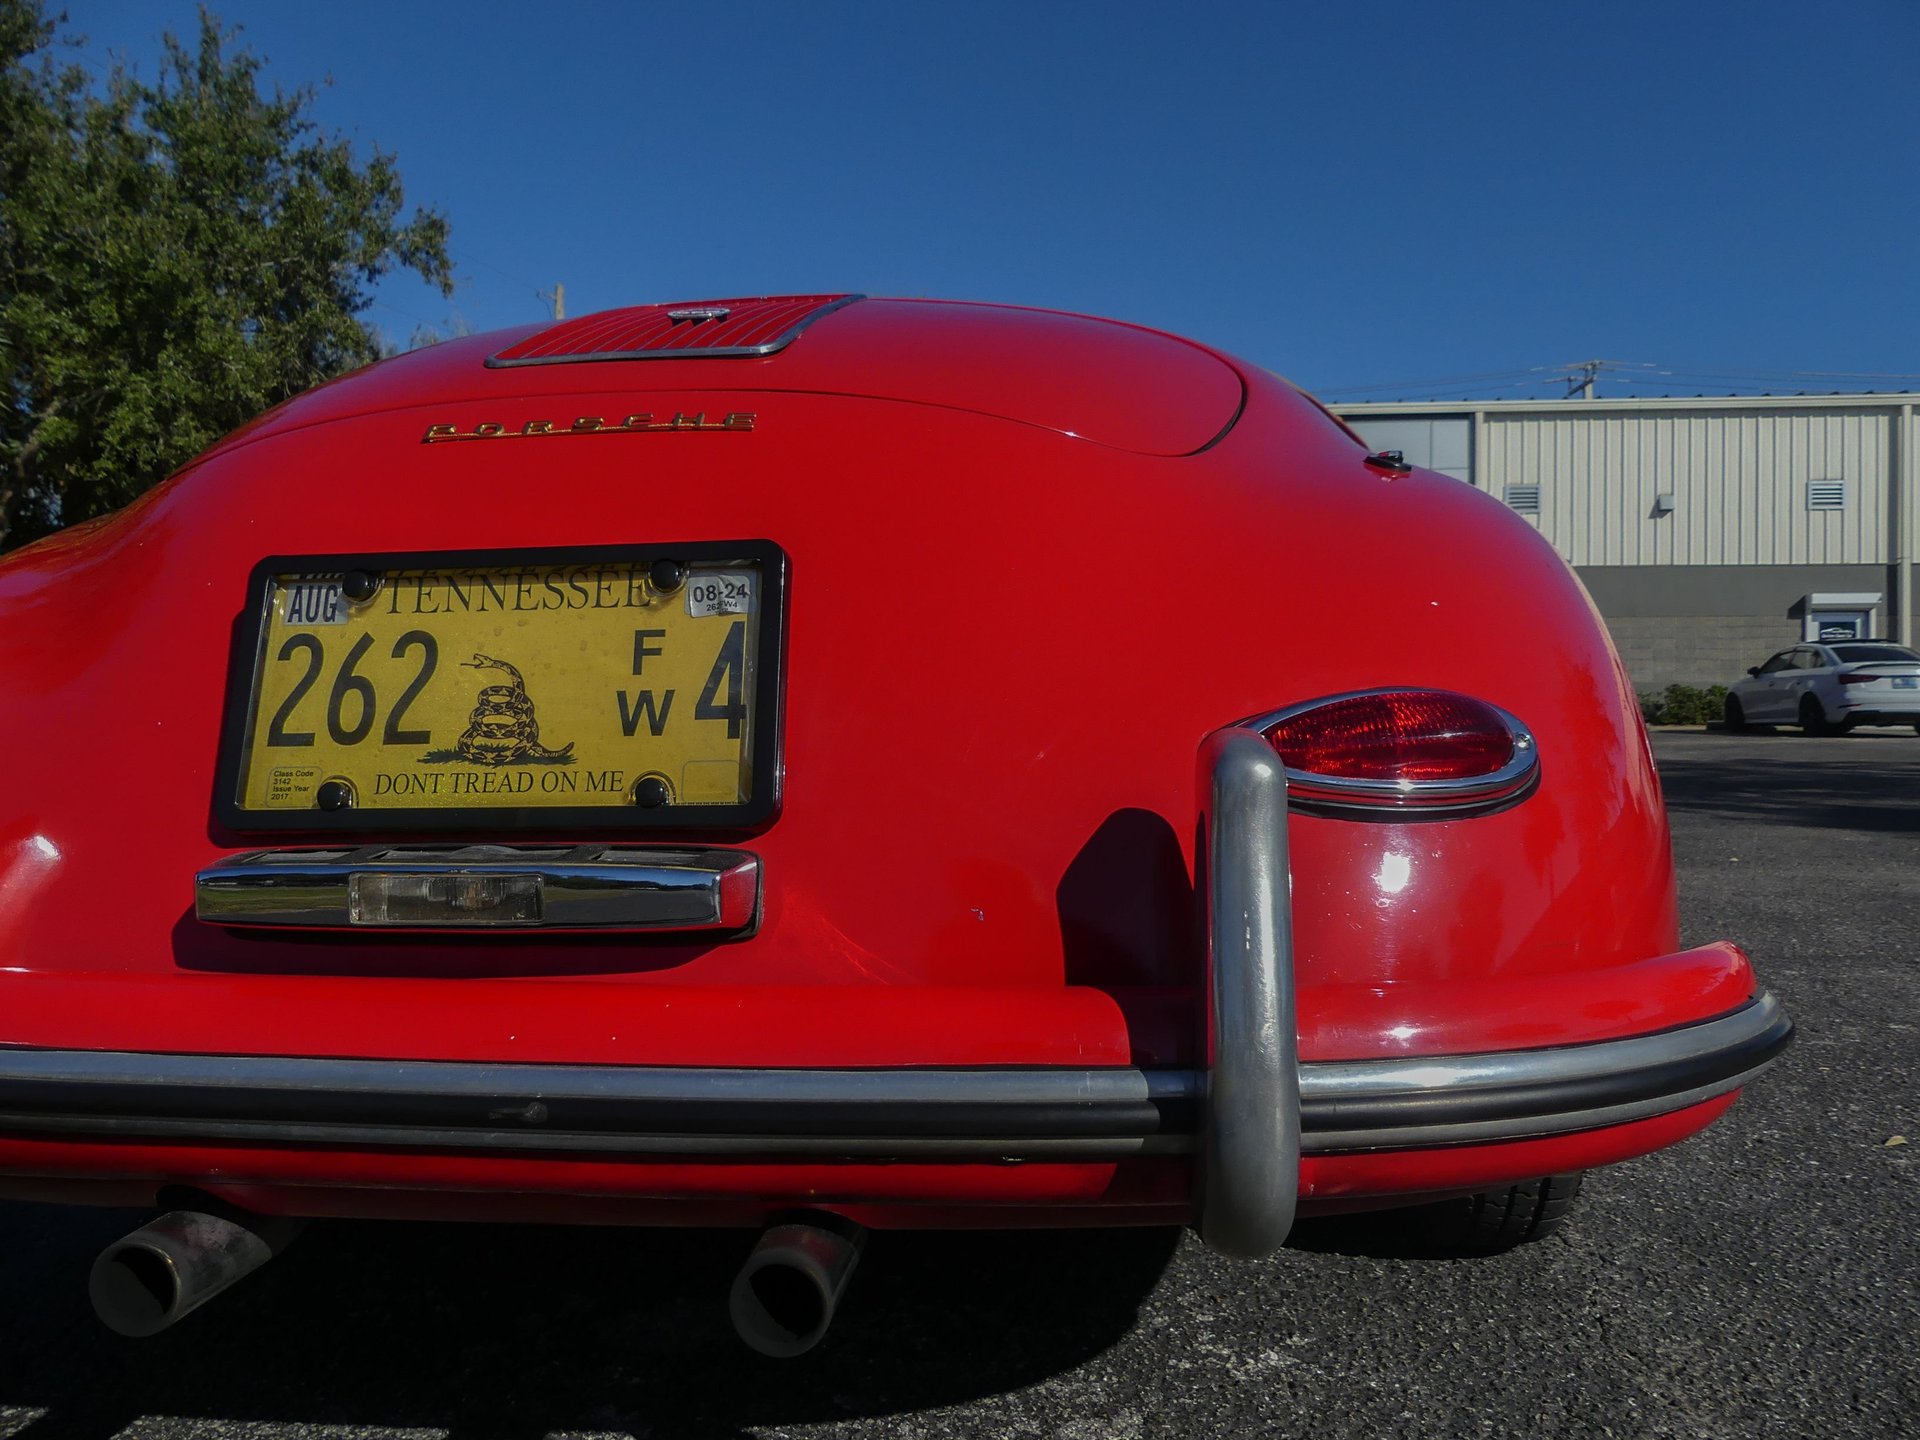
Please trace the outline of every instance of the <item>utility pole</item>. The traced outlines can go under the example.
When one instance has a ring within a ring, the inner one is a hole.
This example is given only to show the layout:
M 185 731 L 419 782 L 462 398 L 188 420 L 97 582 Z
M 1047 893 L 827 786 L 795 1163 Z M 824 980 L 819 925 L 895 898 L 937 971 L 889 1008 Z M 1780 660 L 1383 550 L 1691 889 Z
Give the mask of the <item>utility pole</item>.
M 1582 399 L 1591 400 L 1595 398 L 1595 382 L 1600 371 L 1611 362 L 1595 359 L 1576 363 L 1568 367 L 1568 390 L 1565 398 L 1572 398 L 1577 389 Z
M 1566 381 L 1568 387 L 1564 398 L 1571 399 L 1577 395 L 1584 400 L 1596 399 L 1596 382 L 1603 371 L 1633 371 L 1645 373 L 1626 375 L 1627 381 L 1637 384 L 1657 376 L 1671 376 L 1673 372 L 1661 369 L 1655 362 L 1635 362 L 1595 358 L 1554 368 L 1553 373 Z
M 552 317 L 556 322 L 565 318 L 565 303 L 564 284 L 556 282 L 552 292 L 536 292 L 540 298 L 550 303 L 552 312 Z

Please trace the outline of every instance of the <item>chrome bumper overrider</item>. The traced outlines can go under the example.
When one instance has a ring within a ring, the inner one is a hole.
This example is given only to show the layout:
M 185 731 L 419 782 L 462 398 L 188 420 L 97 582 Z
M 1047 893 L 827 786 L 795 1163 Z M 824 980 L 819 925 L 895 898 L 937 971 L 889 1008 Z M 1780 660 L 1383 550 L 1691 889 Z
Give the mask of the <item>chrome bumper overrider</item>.
M 1237 726 L 1213 734 L 1201 748 L 1197 784 L 1202 842 L 1196 865 L 1204 912 L 1205 956 L 1209 997 L 1206 1049 L 1204 1147 L 1194 1173 L 1199 1226 L 1206 1243 L 1229 1254 L 1258 1257 L 1281 1247 L 1294 1221 L 1302 1134 L 1301 1077 L 1297 1054 L 1287 840 L 1286 777 L 1278 754 L 1257 732 Z
M 1299 1064 L 1296 1054 L 1283 773 L 1273 752 L 1251 732 L 1230 729 L 1207 742 L 1200 763 L 1211 1019 L 1207 1068 L 749 1069 L 440 1062 L 59 1050 L 0 1045 L 0 1134 L 507 1152 L 833 1159 L 1096 1160 L 1195 1152 L 1200 1227 L 1208 1243 L 1236 1255 L 1266 1254 L 1284 1242 L 1295 1208 L 1300 1154 L 1451 1147 L 1595 1129 L 1675 1111 L 1744 1086 L 1791 1041 L 1792 1023 L 1767 993 L 1714 1019 L 1652 1034 L 1551 1048 L 1468 1055 Z
M 1650 1035 L 1555 1048 L 1478 1055 L 1298 1064 L 1284 771 L 1277 755 L 1256 730 L 1239 725 L 1214 733 L 1201 748 L 1198 781 L 1205 852 L 1199 858 L 1210 990 L 1208 1070 L 1201 1078 L 1203 1150 L 1195 1175 L 1201 1235 L 1215 1248 L 1245 1257 L 1267 1254 L 1283 1245 L 1297 1207 L 1298 1154 L 1464 1145 L 1592 1129 L 1667 1113 L 1736 1090 L 1778 1056 L 1792 1037 L 1792 1024 L 1769 994 L 1715 1020 Z

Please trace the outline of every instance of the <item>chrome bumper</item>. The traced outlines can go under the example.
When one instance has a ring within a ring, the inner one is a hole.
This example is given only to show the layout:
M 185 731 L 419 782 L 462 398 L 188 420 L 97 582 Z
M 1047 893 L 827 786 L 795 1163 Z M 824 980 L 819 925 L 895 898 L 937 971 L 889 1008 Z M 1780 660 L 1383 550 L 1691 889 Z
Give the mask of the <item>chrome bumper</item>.
M 1290 1193 L 1292 1176 L 1252 1149 L 1283 1129 L 1255 1114 L 1238 1128 L 1218 1122 L 1218 1095 L 1249 1084 L 1231 1055 L 1220 1051 L 1212 1077 L 1194 1070 L 1130 1068 L 791 1070 L 428 1062 L 0 1048 L 0 1133 L 527 1152 L 927 1159 L 1110 1159 L 1205 1151 L 1207 1214 L 1218 1223 L 1222 1196 L 1265 1197 L 1244 1179 L 1250 1169 Z M 1764 995 L 1725 1016 L 1658 1034 L 1543 1050 L 1298 1065 L 1297 1144 L 1308 1154 L 1464 1145 L 1598 1128 L 1682 1108 L 1744 1085 L 1777 1057 L 1792 1029 L 1774 998 Z
M 1679 1110 L 1742 1087 L 1790 1043 L 1792 1022 L 1766 993 L 1723 1016 L 1659 1033 L 1547 1049 L 1343 1062 L 1297 1062 L 1283 774 L 1269 747 L 1246 730 L 1227 730 L 1206 743 L 1200 765 L 1210 1018 L 1206 1068 L 742 1069 L 436 1062 L 0 1048 L 0 1132 L 82 1137 L 521 1153 L 978 1161 L 1097 1160 L 1195 1152 L 1199 1227 L 1209 1244 L 1238 1255 L 1266 1254 L 1284 1242 L 1294 1215 L 1300 1155 L 1461 1146 L 1596 1129 Z

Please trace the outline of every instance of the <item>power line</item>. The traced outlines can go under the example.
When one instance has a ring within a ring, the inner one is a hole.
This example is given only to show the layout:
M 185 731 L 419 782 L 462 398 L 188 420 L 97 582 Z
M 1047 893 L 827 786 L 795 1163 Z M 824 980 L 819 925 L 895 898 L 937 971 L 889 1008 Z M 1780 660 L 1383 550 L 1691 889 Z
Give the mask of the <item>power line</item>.
M 1920 373 L 1794 370 L 1790 371 L 1745 371 L 1712 367 L 1693 368 L 1677 366 L 1672 369 L 1674 374 L 1713 374 L 1739 377 L 1761 381 L 1783 382 L 1800 379 L 1871 379 L 1920 380 Z
M 556 283 L 550 291 L 491 262 L 466 252 L 456 251 L 449 247 L 448 254 L 462 265 L 478 265 L 489 270 L 518 287 L 523 288 L 546 306 L 554 320 L 564 319 L 564 286 Z
M 491 270 L 498 275 L 537 294 L 540 288 L 530 281 L 469 252 L 457 251 L 449 247 L 448 254 L 461 263 L 476 265 Z
M 1550 377 L 1527 380 L 1522 377 L 1541 375 L 1548 367 L 1532 367 L 1528 369 L 1500 371 L 1434 379 L 1337 386 L 1318 387 L 1316 393 L 1331 394 L 1368 393 L 1387 390 L 1404 390 L 1455 389 L 1465 385 L 1496 383 L 1503 381 L 1537 384 L 1548 383 Z
M 1920 373 L 1874 372 L 1840 372 L 1807 371 L 1793 373 L 1796 378 L 1838 378 L 1912 380 L 1920 380 Z
M 1480 388 L 1494 392 L 1539 388 L 1556 384 L 1566 386 L 1566 399 L 1581 394 L 1594 399 L 1593 388 L 1603 377 L 1610 385 L 1636 391 L 1664 382 L 1669 385 L 1694 385 L 1727 390 L 1790 389 L 1805 390 L 1804 382 L 1822 380 L 1872 380 L 1913 382 L 1920 379 L 1920 373 L 1794 370 L 1790 371 L 1743 370 L 1709 366 L 1672 365 L 1595 358 L 1568 364 L 1472 374 L 1432 379 L 1316 387 L 1316 393 L 1335 400 L 1393 392 L 1395 400 L 1421 395 L 1433 398 L 1469 398 L 1457 392 Z
M 375 306 L 389 310 L 422 325 L 433 326 L 434 322 L 378 298 L 373 298 L 370 303 Z

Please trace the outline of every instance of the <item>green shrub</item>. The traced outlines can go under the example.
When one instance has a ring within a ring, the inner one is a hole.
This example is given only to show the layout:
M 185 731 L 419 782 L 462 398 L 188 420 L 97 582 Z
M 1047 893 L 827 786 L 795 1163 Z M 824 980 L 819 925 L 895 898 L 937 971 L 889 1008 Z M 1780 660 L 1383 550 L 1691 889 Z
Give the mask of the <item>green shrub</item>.
M 1704 688 L 1675 684 L 1658 694 L 1641 694 L 1639 700 L 1647 724 L 1686 725 L 1704 725 L 1722 719 L 1727 692 L 1727 686 L 1717 684 Z

